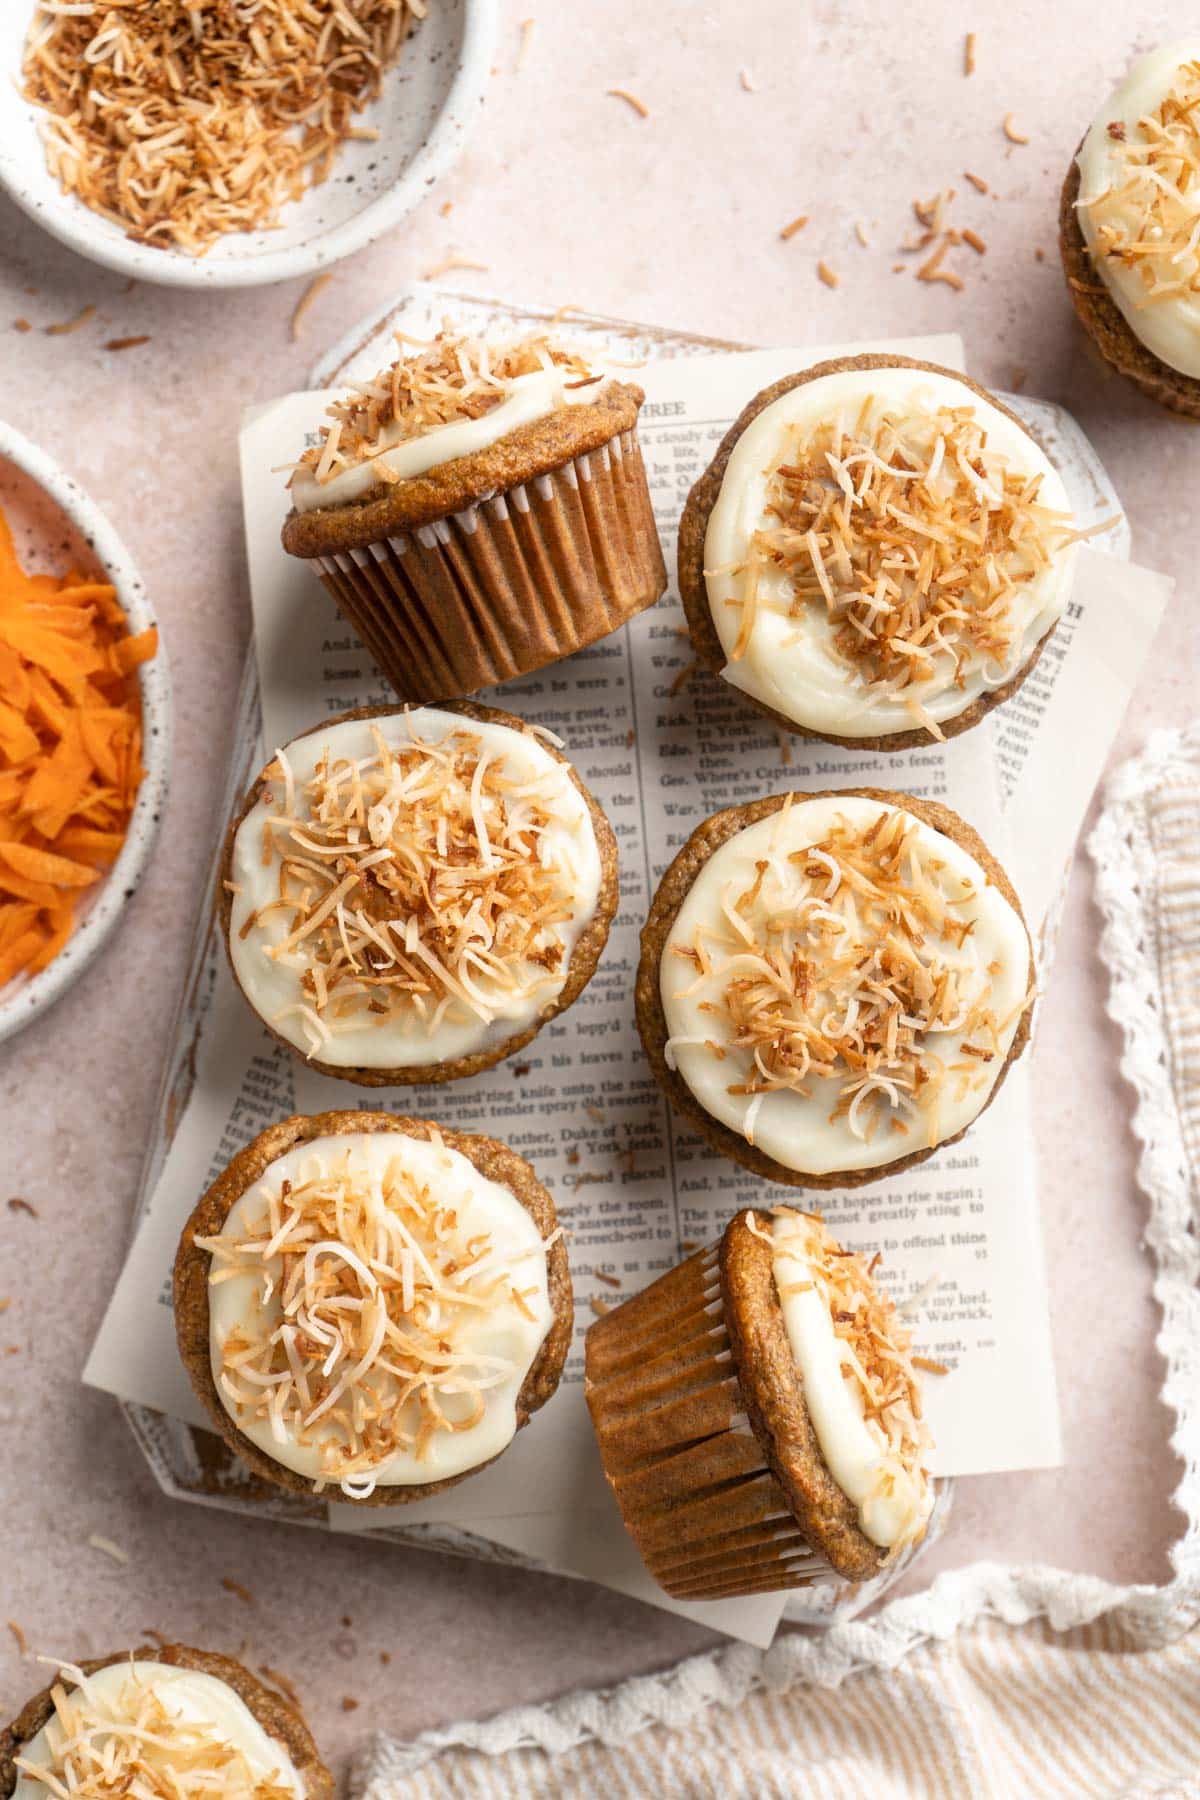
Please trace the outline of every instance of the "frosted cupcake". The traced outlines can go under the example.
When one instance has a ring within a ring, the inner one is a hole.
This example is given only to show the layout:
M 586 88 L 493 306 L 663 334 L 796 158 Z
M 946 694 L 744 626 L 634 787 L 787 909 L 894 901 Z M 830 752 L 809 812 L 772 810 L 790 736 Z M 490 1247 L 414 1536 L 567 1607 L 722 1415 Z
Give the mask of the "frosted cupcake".
M 1191 418 L 1200 418 L 1200 248 L 1195 227 L 1200 186 L 1200 36 L 1155 50 L 1136 61 L 1122 84 L 1099 111 L 1069 169 L 1063 189 L 1060 218 L 1060 248 L 1071 297 L 1081 323 L 1107 362 L 1152 399 Z
M 0 1736 L 0 1795 L 9 1800 L 50 1800 L 54 1796 L 172 1796 L 179 1800 L 219 1795 L 222 1800 L 333 1800 L 334 1784 L 296 1707 L 229 1657 L 177 1645 L 136 1649 L 77 1666 L 61 1666 L 54 1683 L 35 1696 Z
M 774 383 L 753 399 L 727 433 L 710 467 L 690 492 L 679 530 L 679 585 L 697 658 L 781 726 L 799 735 L 876 750 L 897 751 L 955 735 L 976 724 L 1023 683 L 1068 603 L 1078 535 L 1062 480 L 1016 416 L 972 381 L 932 365 L 876 354 L 820 364 Z
M 429 345 L 402 338 L 400 359 L 329 407 L 329 424 L 293 473 L 284 548 L 310 563 L 402 698 L 424 701 L 463 696 L 549 664 L 603 638 L 660 597 L 667 581 L 636 430 L 643 390 L 609 376 L 543 332 L 504 343 L 457 334 L 448 327 Z
M 173 1275 L 176 1330 L 182 1361 L 217 1430 L 259 1477 L 297 1494 L 326 1493 L 361 1504 L 402 1505 L 456 1484 L 494 1460 L 556 1389 L 573 1332 L 573 1302 L 567 1259 L 552 1200 L 525 1161 L 498 1141 L 380 1113 L 337 1112 L 286 1120 L 261 1134 L 234 1159 L 197 1205 L 181 1237 Z
M 859 1582 L 875 1578 L 923 1538 L 933 1502 L 927 1467 L 931 1446 L 908 1335 L 864 1259 L 842 1250 L 815 1215 L 780 1208 L 739 1212 L 716 1245 L 698 1253 L 590 1327 L 586 1341 L 586 1394 L 604 1466 L 628 1529 L 650 1573 L 673 1597 L 700 1601 L 805 1586 L 835 1575 Z
M 986 1108 L 1027 1040 L 1034 985 L 1032 948 L 1017 897 L 1003 870 L 974 831 L 947 807 L 888 791 L 863 789 L 814 795 L 782 794 L 720 812 L 698 827 L 663 877 L 644 928 L 636 992 L 637 1021 L 648 1059 L 668 1098 L 720 1152 L 773 1181 L 815 1188 L 853 1187 L 898 1173 L 959 1138 Z
M 603 812 L 553 743 L 513 715 L 466 704 L 438 709 L 368 709 L 321 724 L 280 750 L 254 785 L 228 837 L 220 898 L 232 970 L 247 1001 L 274 1035 L 322 1072 L 369 1086 L 441 1081 L 478 1073 L 520 1048 L 575 999 L 595 971 L 618 900 L 616 841 Z

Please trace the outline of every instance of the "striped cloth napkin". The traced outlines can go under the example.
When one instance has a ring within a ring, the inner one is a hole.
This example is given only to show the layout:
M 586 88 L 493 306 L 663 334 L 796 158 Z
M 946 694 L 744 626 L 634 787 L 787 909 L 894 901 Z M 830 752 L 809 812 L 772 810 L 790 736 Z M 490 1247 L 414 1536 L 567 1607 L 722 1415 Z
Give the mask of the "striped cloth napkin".
M 837 1623 L 824 1632 L 785 1632 L 765 1654 L 742 1645 L 695 1657 L 662 1674 L 424 1733 L 409 1744 L 379 1736 L 364 1749 L 351 1787 L 358 1800 L 473 1800 L 582 1794 L 679 1800 L 1115 1800 L 1174 1800 L 1200 1796 L 1200 926 L 1200 731 L 1161 733 L 1115 775 L 1088 845 L 1105 926 L 1100 949 L 1110 973 L 1110 1011 L 1125 1035 L 1121 1069 L 1134 1090 L 1140 1166 L 1167 1373 L 1162 1395 L 1177 1420 L 1171 1441 L 1186 1472 L 1175 1499 L 1188 1523 L 1171 1552 L 1174 1578 L 1161 1588 L 1119 1588 L 1087 1575 L 978 1565 L 941 1575 L 929 1590 L 891 1603 L 871 1619 Z

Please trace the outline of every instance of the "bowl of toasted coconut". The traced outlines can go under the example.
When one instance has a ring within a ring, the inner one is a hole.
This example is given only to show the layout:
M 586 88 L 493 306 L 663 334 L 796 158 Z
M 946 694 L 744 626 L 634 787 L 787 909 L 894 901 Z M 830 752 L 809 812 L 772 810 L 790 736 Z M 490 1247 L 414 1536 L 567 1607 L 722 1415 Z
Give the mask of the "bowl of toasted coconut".
M 478 113 L 495 40 L 495 0 L 158 0 L 5 0 L 0 18 L 0 183 L 22 209 L 72 249 L 127 276 L 183 287 L 242 288 L 311 274 L 372 242 L 402 219 L 453 164 Z

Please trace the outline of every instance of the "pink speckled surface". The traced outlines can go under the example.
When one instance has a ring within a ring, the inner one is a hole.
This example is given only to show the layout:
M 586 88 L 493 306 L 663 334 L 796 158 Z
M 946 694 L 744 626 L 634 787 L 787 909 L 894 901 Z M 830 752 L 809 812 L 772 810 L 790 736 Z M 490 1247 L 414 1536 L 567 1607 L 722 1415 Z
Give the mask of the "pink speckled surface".
M 157 1491 L 113 1405 L 77 1382 L 119 1261 L 227 746 L 225 731 L 249 627 L 233 440 L 240 406 L 299 384 L 320 347 L 452 249 L 491 265 L 471 286 L 759 342 L 819 341 L 953 328 L 964 333 L 973 374 L 1005 387 L 1023 367 L 1027 389 L 1069 406 L 1096 443 L 1129 509 L 1138 559 L 1174 574 L 1181 586 L 1121 733 L 1119 754 L 1192 714 L 1199 675 L 1191 555 L 1200 435 L 1107 378 L 1085 352 L 1063 291 L 1055 254 L 1057 186 L 1089 115 L 1132 54 L 1177 30 L 1170 7 L 1143 7 L 1136 40 L 1116 8 L 989 1 L 974 8 L 979 71 L 963 78 L 961 11 L 944 0 L 923 10 L 923 29 L 881 32 L 867 0 L 784 10 L 773 0 L 723 7 L 665 0 L 649 11 L 630 0 L 509 0 L 485 123 L 464 166 L 398 233 L 341 269 L 291 344 L 287 324 L 304 283 L 227 298 L 136 289 L 81 262 L 0 202 L 0 413 L 63 460 L 109 511 L 145 573 L 175 661 L 178 751 L 169 813 L 153 867 L 119 939 L 55 1011 L 0 1053 L 2 1186 L 38 1207 L 37 1220 L 0 1208 L 0 1350 L 0 1423 L 5 1449 L 0 1518 L 0 1607 L 41 1647 L 74 1657 L 121 1646 L 149 1627 L 284 1668 L 296 1681 L 333 1762 L 376 1725 L 403 1731 L 659 1666 L 709 1641 L 701 1631 L 590 1587 L 348 1542 L 329 1541 L 168 1503 Z M 1175 1471 L 1166 1443 L 1128 1111 L 1095 948 L 1097 924 L 1084 863 L 1076 873 L 1036 1057 L 1037 1129 L 1069 1465 L 1063 1472 L 961 1483 L 950 1532 L 925 1569 L 985 1556 L 1044 1560 L 1125 1580 L 1164 1579 Z M 890 272 L 914 196 L 958 188 L 955 216 L 987 239 L 986 258 L 959 251 L 963 293 Z M 2 1634 L 0 1717 L 41 1683 Z M 88 301 L 98 316 L 67 339 L 41 333 Z M 124 1545 L 133 1560 L 121 1569 L 85 1544 L 96 1531 Z M 150 344 L 118 356 L 100 348 L 108 337 L 147 332 Z M 652 109 L 644 122 L 605 89 L 630 86 Z M 537 18 L 524 69 L 514 72 L 520 18 Z M 1000 126 L 1010 109 L 1031 143 L 1010 147 Z M 995 198 L 974 194 L 961 179 L 969 167 L 993 184 Z M 812 222 L 786 245 L 777 228 L 802 211 Z M 841 274 L 836 292 L 816 280 L 818 256 Z M 249 1606 L 220 1586 L 227 1575 L 253 1591 Z

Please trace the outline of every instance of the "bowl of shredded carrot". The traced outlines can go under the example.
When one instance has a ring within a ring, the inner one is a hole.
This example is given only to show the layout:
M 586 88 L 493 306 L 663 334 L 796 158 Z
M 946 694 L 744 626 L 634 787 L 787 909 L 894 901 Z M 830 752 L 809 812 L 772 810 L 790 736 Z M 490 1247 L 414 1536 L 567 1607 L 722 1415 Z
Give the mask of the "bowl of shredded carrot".
M 20 1029 L 51 1004 L 90 963 L 119 922 L 149 859 L 165 800 L 171 725 L 169 674 L 153 616 L 135 567 L 110 523 L 70 477 L 21 434 L 0 421 L 0 1040 Z
M 478 116 L 493 61 L 497 0 L 209 0 L 194 5 L 132 0 L 5 0 L 0 5 L 0 184 L 32 218 L 79 253 L 131 277 L 186 287 L 238 288 L 311 274 L 372 242 L 414 208 L 459 155 Z

